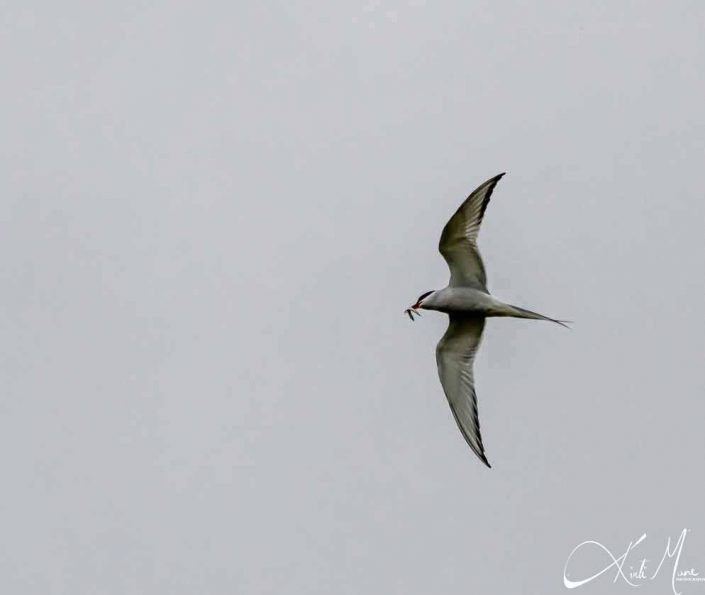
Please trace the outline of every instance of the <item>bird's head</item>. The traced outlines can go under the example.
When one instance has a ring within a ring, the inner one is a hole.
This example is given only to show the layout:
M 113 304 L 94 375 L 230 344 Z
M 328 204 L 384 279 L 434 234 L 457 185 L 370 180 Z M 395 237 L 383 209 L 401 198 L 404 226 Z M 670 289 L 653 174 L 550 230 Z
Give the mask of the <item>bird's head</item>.
M 419 309 L 424 308 L 424 301 L 428 299 L 434 292 L 434 290 L 430 290 L 420 295 L 415 302 L 415 303 L 405 310 L 404 313 L 408 315 L 412 321 L 414 320 L 413 315 L 415 314 L 419 316 L 422 315 L 418 311 Z

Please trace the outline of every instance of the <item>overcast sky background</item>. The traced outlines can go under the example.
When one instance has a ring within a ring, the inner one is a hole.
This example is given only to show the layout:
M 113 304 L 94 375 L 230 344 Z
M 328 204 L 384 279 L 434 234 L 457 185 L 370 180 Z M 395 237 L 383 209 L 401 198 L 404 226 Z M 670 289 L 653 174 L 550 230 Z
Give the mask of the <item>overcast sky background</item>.
M 704 475 L 705 237 L 705 5 L 701 2 L 477 2 L 256 3 L 159 1 L 91 2 L 3 2 L 1 6 L 0 307 L 0 470 L 0 591 L 10 594 L 453 593 L 563 593 L 563 564 L 578 542 L 595 538 L 619 555 L 644 532 L 643 556 L 660 559 L 668 537 L 690 528 L 680 565 L 705 573 Z M 447 321 L 433 312 L 413 324 L 401 313 L 421 292 L 446 285 L 448 272 L 436 246 L 442 226 L 471 189 L 502 170 L 508 172 L 494 193 L 479 239 L 493 293 L 506 301 L 575 322 L 573 331 L 533 321 L 491 320 L 475 365 L 480 414 L 490 470 L 477 461 L 458 432 L 438 382 L 433 351 Z M 633 592 L 611 574 L 574 592 L 581 594 Z M 666 571 L 637 592 L 670 593 Z M 701 593 L 703 585 L 685 584 L 683 593 Z

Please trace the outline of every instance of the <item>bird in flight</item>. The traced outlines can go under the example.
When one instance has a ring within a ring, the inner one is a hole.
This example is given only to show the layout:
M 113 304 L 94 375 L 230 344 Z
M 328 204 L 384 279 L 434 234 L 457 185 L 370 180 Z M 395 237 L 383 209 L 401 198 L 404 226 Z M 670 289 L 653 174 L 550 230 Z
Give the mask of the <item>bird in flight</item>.
M 454 417 L 463 436 L 472 450 L 487 466 L 491 467 L 485 455 L 480 430 L 476 393 L 474 387 L 473 361 L 479 346 L 486 318 L 498 316 L 551 321 L 564 326 L 567 321 L 558 320 L 515 306 L 503 303 L 488 292 L 485 268 L 477 247 L 477 237 L 483 217 L 495 187 L 505 173 L 501 173 L 483 183 L 469 195 L 443 229 L 438 249 L 450 268 L 450 281 L 446 288 L 424 292 L 404 313 L 414 320 L 414 315 L 420 315 L 419 309 L 440 311 L 449 315 L 449 326 L 436 347 L 436 359 L 439 377 Z

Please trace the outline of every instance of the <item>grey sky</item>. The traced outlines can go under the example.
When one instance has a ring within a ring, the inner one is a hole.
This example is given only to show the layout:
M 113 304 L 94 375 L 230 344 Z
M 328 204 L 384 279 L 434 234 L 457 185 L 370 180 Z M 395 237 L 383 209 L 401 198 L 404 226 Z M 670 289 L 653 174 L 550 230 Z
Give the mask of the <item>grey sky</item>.
M 659 558 L 666 539 L 690 528 L 682 565 L 705 573 L 704 384 L 705 97 L 702 2 L 378 2 L 358 3 L 119 2 L 4 2 L 0 27 L 1 147 L 0 467 L 4 477 L 0 513 L 0 591 L 13 594 L 450 593 L 563 593 L 562 568 L 572 547 L 595 538 L 620 553 L 645 531 L 644 552 Z M 401 312 L 419 293 L 446 285 L 447 269 L 436 248 L 442 226 L 472 187 L 505 170 L 479 235 L 491 289 L 500 299 L 575 322 L 573 331 L 531 321 L 490 320 L 475 368 L 483 435 L 491 471 L 474 458 L 456 428 L 435 373 L 434 348 L 446 325 L 445 316 L 429 314 L 413 325 Z M 577 595 L 633 592 L 610 578 L 576 590 Z M 670 593 L 666 576 L 643 585 L 638 593 Z M 703 585 L 684 585 L 684 594 L 702 592 Z

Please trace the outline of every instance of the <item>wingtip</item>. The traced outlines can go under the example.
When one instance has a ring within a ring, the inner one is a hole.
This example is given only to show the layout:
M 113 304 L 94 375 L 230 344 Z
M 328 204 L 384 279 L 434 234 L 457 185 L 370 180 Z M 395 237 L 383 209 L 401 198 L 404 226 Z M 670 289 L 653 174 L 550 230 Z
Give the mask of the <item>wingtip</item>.
M 495 185 L 505 176 L 507 172 L 501 172 L 488 180 L 488 183 L 492 184 L 493 186 Z

